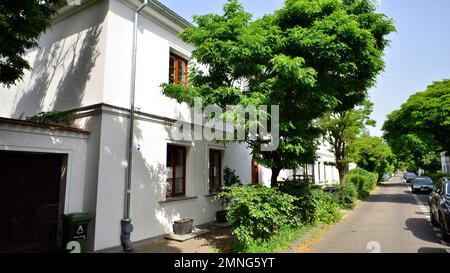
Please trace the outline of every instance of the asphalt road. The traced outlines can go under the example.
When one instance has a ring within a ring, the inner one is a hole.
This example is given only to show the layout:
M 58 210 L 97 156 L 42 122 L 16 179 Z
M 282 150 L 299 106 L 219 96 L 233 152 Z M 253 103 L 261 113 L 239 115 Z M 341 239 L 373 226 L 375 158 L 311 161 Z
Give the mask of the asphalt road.
M 337 224 L 320 240 L 310 248 L 310 252 L 315 253 L 450 253 L 450 245 L 441 241 L 439 229 L 432 226 L 429 219 L 428 194 L 412 194 L 409 188 L 401 177 L 393 177 L 391 181 L 382 185 L 343 220 Z

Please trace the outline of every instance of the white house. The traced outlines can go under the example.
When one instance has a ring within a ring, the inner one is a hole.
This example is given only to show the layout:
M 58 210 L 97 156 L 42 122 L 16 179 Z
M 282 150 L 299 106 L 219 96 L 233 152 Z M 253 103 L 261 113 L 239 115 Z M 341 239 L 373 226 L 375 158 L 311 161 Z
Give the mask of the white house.
M 444 151 L 442 154 L 441 152 L 441 162 L 442 172 L 446 174 L 449 174 L 450 172 L 450 157 L 445 155 Z
M 135 85 L 135 115 L 132 154 L 131 191 L 127 194 L 128 137 L 130 110 L 130 84 L 132 80 L 132 63 L 134 18 L 135 12 L 142 2 L 135 0 L 82 0 L 79 5 L 70 5 L 63 8 L 51 27 L 39 40 L 40 47 L 32 50 L 27 55 L 32 68 L 18 84 L 9 89 L 0 88 L 0 164 L 8 178 L 22 181 L 19 188 L 13 186 L 0 204 L 2 210 L 17 200 L 26 205 L 22 210 L 13 209 L 1 220 L 9 223 L 10 231 L 24 229 L 22 233 L 8 236 L 15 239 L 0 239 L 0 251 L 18 251 L 30 249 L 48 249 L 61 244 L 61 215 L 76 212 L 87 212 L 92 217 L 88 231 L 88 251 L 118 250 L 121 245 L 121 220 L 130 217 L 134 228 L 130 240 L 138 245 L 171 232 L 173 221 L 182 218 L 193 218 L 196 225 L 213 222 L 220 205 L 212 200 L 223 170 L 227 166 L 236 170 L 242 181 L 267 184 L 270 180 L 270 170 L 259 167 L 243 144 L 222 145 L 206 140 L 180 141 L 174 140 L 171 125 L 178 119 L 191 124 L 191 109 L 161 94 L 160 84 L 169 81 L 184 83 L 187 79 L 187 62 L 194 47 L 180 40 L 176 35 L 190 24 L 158 1 L 150 1 L 139 14 Z M 77 129 L 59 126 L 33 124 L 22 120 L 43 111 L 70 111 Z M 317 181 L 324 183 L 338 180 L 337 170 L 325 163 L 334 160 L 325 149 L 319 152 L 321 159 L 313 169 Z M 30 222 L 39 225 L 40 234 L 30 234 Z M 38 215 L 39 210 L 49 218 L 47 222 L 31 215 Z M 280 178 L 292 176 L 287 170 Z M 55 175 L 48 178 L 42 170 Z M 51 228 L 42 227 L 44 222 Z

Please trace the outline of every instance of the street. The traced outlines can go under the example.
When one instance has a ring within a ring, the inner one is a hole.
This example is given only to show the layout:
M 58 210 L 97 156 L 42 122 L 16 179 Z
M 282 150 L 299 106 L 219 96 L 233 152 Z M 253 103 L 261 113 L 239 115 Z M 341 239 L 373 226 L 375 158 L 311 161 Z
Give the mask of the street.
M 446 253 L 450 253 L 450 245 L 440 240 L 440 229 L 432 226 L 429 219 L 428 194 L 412 194 L 409 188 L 401 177 L 393 177 L 390 182 L 380 185 L 377 190 L 344 219 L 333 227 L 324 237 L 310 248 L 310 252 L 315 253 Z

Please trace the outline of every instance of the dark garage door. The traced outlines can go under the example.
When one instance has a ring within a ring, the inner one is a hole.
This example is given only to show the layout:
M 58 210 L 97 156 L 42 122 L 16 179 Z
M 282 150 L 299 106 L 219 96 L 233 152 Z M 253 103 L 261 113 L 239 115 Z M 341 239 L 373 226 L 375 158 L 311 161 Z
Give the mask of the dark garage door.
M 64 155 L 20 152 L 0 151 L 0 252 L 52 252 L 56 250 L 57 234 L 60 204 L 60 198 L 62 167 Z

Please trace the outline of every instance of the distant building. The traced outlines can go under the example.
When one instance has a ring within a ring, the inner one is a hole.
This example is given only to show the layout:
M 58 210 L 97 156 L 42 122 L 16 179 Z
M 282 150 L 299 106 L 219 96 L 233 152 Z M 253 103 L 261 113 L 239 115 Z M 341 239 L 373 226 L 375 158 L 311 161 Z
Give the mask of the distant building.
M 441 162 L 442 172 L 445 173 L 450 174 L 450 158 L 449 156 L 445 156 L 445 153 L 441 153 Z

